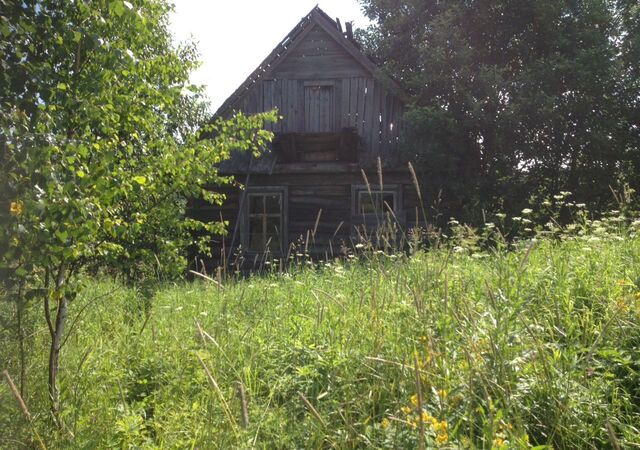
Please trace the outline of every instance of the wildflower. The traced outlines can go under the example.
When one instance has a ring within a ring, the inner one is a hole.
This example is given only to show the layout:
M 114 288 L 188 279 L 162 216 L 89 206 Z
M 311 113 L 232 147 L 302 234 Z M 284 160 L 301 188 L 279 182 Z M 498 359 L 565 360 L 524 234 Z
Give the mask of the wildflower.
M 447 390 L 443 389 L 442 390 L 438 390 L 438 396 L 443 399 L 447 398 L 448 394 Z
M 505 445 L 505 440 L 499 437 L 496 437 L 493 441 L 493 447 L 501 448 L 502 447 Z
M 442 433 L 444 434 L 438 434 L 436 438 L 436 443 L 438 444 L 442 444 L 447 442 L 448 440 L 448 434 L 446 433 Z
M 403 406 L 402 408 L 401 406 L 401 411 L 406 414 L 410 414 L 411 412 L 411 408 L 407 406 Z
M 441 421 L 439 422 L 436 420 L 433 425 L 434 430 L 439 433 L 446 433 L 446 432 L 448 428 L 448 424 L 446 420 Z
M 515 222 L 523 221 L 522 220 L 522 218 L 517 216 L 516 216 L 511 219 Z
M 464 252 L 464 248 L 460 246 L 456 246 L 453 248 L 453 252 L 455 253 L 459 253 Z M 640 225 L 640 222 L 639 223 Z
M 381 421 L 381 425 L 383 429 L 387 429 L 390 425 L 390 421 L 386 418 L 385 418 Z
M 495 228 L 495 224 L 490 222 L 489 223 L 485 223 L 485 227 L 489 229 L 491 229 Z
M 23 208 L 22 207 L 22 203 L 20 202 L 11 202 L 10 207 L 10 214 L 13 216 L 19 216 L 22 212 Z
M 412 405 L 417 406 L 418 406 L 418 399 L 419 401 L 417 394 L 413 394 L 411 397 L 410 401 Z
M 551 206 L 551 202 L 548 200 L 546 200 L 542 202 L 542 205 L 547 207 Z
M 433 420 L 433 418 L 427 411 L 423 411 L 422 414 L 422 418 L 423 422 L 429 422 Z
M 497 213 L 495 214 L 497 218 L 501 219 L 501 220 L 506 218 L 506 214 L 504 213 Z
M 561 191 L 560 194 L 561 195 L 564 197 L 570 196 L 572 193 L 568 191 Z
M 553 195 L 554 199 L 559 200 L 561 200 L 565 197 L 562 195 L 554 195 L 554 197 Z
M 580 209 L 582 209 L 586 208 L 586 204 L 582 203 L 577 203 L 575 206 Z
M 356 244 L 355 247 L 356 249 L 360 249 L 364 248 L 364 244 L 360 243 Z
M 526 208 L 521 211 L 521 212 L 523 215 L 527 215 L 532 213 L 533 212 L 532 209 L 528 208 Z

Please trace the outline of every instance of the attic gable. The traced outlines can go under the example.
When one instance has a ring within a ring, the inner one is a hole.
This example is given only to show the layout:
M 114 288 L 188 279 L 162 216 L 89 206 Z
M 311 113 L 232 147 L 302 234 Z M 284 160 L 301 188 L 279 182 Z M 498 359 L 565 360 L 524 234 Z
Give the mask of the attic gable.
M 297 41 L 295 46 L 289 49 L 268 72 L 267 77 L 272 78 L 306 79 L 319 78 L 335 78 L 372 76 L 370 72 L 341 46 L 330 34 L 317 24 L 309 26 L 309 31 Z
M 356 47 L 354 43 L 345 37 L 339 29 L 337 23 L 316 6 L 305 16 L 231 96 L 224 102 L 215 115 L 223 116 L 236 107 L 238 103 L 256 83 L 264 79 L 285 78 L 325 78 L 329 76 L 339 77 L 350 76 L 378 76 L 376 65 Z M 333 74 L 328 74 L 328 70 L 334 70 Z

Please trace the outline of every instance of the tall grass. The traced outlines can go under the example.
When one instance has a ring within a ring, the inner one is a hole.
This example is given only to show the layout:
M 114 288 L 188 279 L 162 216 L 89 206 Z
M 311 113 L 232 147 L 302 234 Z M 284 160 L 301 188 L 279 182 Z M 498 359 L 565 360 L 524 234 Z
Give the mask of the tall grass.
M 165 284 L 145 292 L 106 280 L 87 279 L 83 295 L 72 304 L 70 318 L 83 310 L 64 350 L 61 380 L 66 433 L 55 433 L 47 415 L 45 360 L 47 333 L 37 304 L 26 308 L 27 374 L 24 399 L 32 420 L 25 420 L 7 385 L 0 383 L 0 448 L 34 448 L 37 433 L 49 448 L 524 448 L 539 446 L 562 449 L 640 448 L 640 238 L 616 220 L 546 231 L 548 236 L 502 244 L 495 229 L 476 231 L 453 224 L 448 246 L 426 252 L 415 248 L 411 255 L 371 249 L 356 257 L 337 260 L 313 267 L 295 267 L 283 274 L 279 269 L 245 279 L 217 277 L 221 285 L 200 278 L 190 283 Z M 3 301 L 0 314 L 7 324 L 0 335 L 0 362 L 12 374 L 20 373 L 12 304 Z M 478 235 L 491 239 L 494 245 L 484 246 Z

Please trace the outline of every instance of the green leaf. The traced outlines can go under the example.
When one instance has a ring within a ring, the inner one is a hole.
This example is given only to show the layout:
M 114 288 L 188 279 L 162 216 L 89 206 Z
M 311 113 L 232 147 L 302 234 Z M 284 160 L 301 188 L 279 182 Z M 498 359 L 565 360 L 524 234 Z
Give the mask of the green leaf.
M 62 91 L 66 91 L 68 87 L 66 83 L 61 82 L 57 84 L 57 89 Z
M 145 185 L 147 181 L 146 177 L 139 175 L 134 177 L 133 176 L 133 180 L 140 185 Z

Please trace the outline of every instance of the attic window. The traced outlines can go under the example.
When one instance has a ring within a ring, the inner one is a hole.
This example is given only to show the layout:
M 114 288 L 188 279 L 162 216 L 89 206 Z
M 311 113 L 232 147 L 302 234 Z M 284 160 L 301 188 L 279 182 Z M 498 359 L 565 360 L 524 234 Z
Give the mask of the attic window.
M 322 80 L 318 81 L 308 81 L 304 83 L 304 114 L 305 132 L 334 132 L 336 117 L 335 111 L 334 84 L 333 80 Z

